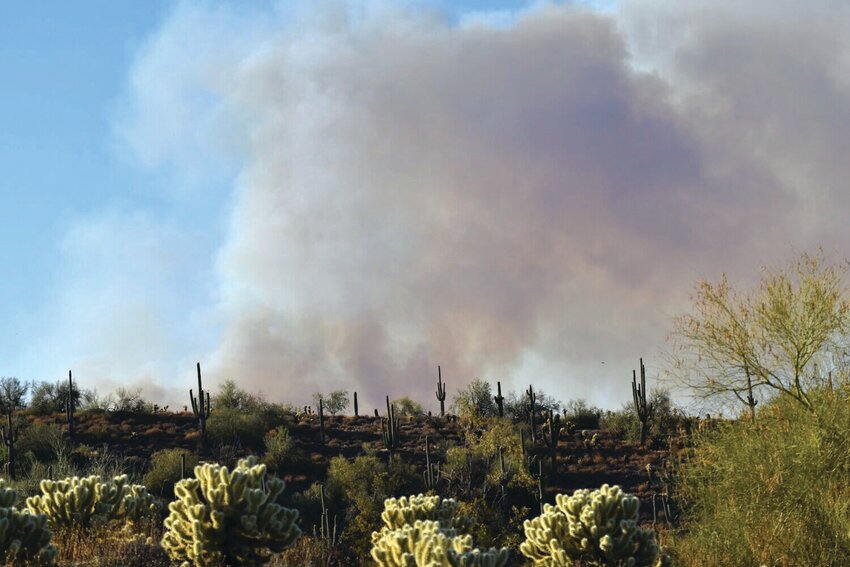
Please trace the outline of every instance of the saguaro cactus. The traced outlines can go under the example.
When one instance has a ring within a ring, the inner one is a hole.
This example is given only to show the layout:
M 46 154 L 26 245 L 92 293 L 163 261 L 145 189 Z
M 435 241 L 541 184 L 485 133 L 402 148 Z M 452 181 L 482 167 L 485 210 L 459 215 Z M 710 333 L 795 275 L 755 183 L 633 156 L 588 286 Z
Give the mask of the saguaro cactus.
M 498 458 L 500 469 L 499 482 L 500 486 L 502 509 L 506 518 L 510 516 L 510 512 L 511 508 L 508 496 L 507 488 L 509 479 L 505 463 L 502 446 L 498 446 Z
M 549 451 L 550 455 L 551 474 L 556 474 L 557 468 L 557 445 L 562 427 L 559 415 L 550 410 L 549 414 L 549 418 L 543 433 L 543 438 Z
M 195 477 L 180 481 L 175 486 L 176 500 L 169 504 L 170 513 L 164 522 L 165 530 L 161 543 L 173 562 L 184 565 L 200 567 L 219 564 L 253 567 L 267 563 L 275 553 L 280 553 L 302 533 L 296 524 L 299 511 L 281 506 L 275 502 L 285 486 L 284 481 L 276 477 L 266 478 L 266 466 L 258 463 L 255 457 L 240 460 L 235 470 L 209 463 L 195 467 Z
M 18 433 L 13 426 L 13 416 L 11 408 L 7 415 L 7 426 L 0 426 L 0 440 L 7 447 L 8 463 L 8 473 L 11 480 L 16 480 L 16 459 L 15 444 L 18 438 Z
M 74 433 L 74 413 L 75 409 L 74 398 L 74 388 L 72 375 L 72 371 L 69 369 L 68 378 L 69 382 L 68 395 L 66 406 L 66 415 L 68 426 L 69 437 L 73 439 Z
M 209 392 L 206 392 L 206 399 L 202 384 L 202 380 L 200 364 L 198 361 L 197 366 L 198 388 L 199 393 L 197 399 L 194 395 L 192 389 L 189 390 L 192 409 L 195 416 L 199 421 L 202 439 L 206 439 L 206 422 L 210 415 L 211 410 L 210 405 L 210 397 Z
M 399 434 L 400 426 L 399 419 L 395 417 L 394 405 L 390 403 L 389 396 L 386 397 L 387 411 L 387 420 L 381 422 L 382 430 L 382 435 L 383 441 L 390 454 L 390 458 L 394 455 L 395 451 L 399 444 L 400 439 Z
M 431 463 L 430 446 L 430 438 L 426 434 L 425 445 L 425 454 L 426 460 L 425 471 L 423 472 L 423 476 L 426 488 L 432 490 L 436 488 L 440 473 L 440 469 L 439 464 Z
M 446 397 L 446 392 L 445 385 L 441 379 L 441 368 L 438 364 L 438 380 L 437 385 L 436 396 L 440 404 L 440 414 L 442 418 L 445 414 L 445 409 L 444 405 Z
M 325 422 L 324 415 L 324 405 L 323 400 L 320 396 L 319 401 L 319 414 L 320 436 L 320 441 L 324 446 L 325 440 L 325 430 L 324 426 Z
M 58 550 L 50 543 L 52 535 L 47 526 L 47 517 L 42 514 L 32 514 L 28 512 L 17 510 L 15 506 L 18 498 L 16 491 L 7 487 L 4 479 L 0 479 L 0 527 L 0 557 L 5 558 L 7 565 L 54 565 Z
M 359 417 L 358 404 L 358 396 L 356 390 L 353 394 L 354 413 L 355 417 Z
M 646 385 L 645 368 L 641 357 L 640 362 L 640 386 L 637 385 L 635 369 L 633 372 L 632 390 L 635 409 L 640 422 L 640 444 L 644 446 L 648 431 L 648 423 L 653 413 L 653 406 L 651 403 L 647 404 L 646 395 Z
M 536 432 L 536 420 L 535 416 L 536 412 L 536 395 L 531 384 L 526 392 L 528 400 L 529 423 L 531 431 L 532 444 L 537 437 Z
M 504 411 L 503 406 L 504 398 L 501 391 L 501 385 L 500 381 L 497 381 L 497 395 L 493 397 L 497 406 L 498 416 L 500 417 L 504 417 Z

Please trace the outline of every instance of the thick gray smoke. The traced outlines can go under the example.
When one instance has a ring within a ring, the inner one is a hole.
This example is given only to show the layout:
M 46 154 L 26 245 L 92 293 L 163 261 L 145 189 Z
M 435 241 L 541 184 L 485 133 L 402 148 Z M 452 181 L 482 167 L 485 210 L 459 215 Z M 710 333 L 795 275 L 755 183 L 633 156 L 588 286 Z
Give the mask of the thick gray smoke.
M 524 12 L 508 27 L 451 25 L 435 15 L 379 3 L 313 6 L 297 13 L 238 16 L 231 11 L 180 5 L 138 58 L 131 89 L 135 109 L 125 131 L 147 161 L 187 164 L 194 148 L 211 145 L 242 165 L 216 270 L 222 336 L 209 359 L 211 380 L 232 377 L 279 400 L 305 401 L 313 391 L 340 388 L 359 391 L 363 405 L 377 405 L 385 394 L 431 400 L 438 363 L 453 389 L 477 376 L 518 388 L 532 382 L 564 400 L 579 397 L 612 407 L 627 399 L 630 371 L 644 355 L 654 375 L 672 315 L 684 308 L 697 277 L 717 278 L 723 270 L 752 282 L 761 263 L 774 263 L 822 242 L 828 253 L 846 253 L 849 163 L 842 155 L 850 143 L 850 57 L 847 10 L 841 2 L 695 2 L 632 0 L 610 15 L 568 6 L 541 6 Z M 165 134 L 146 125 L 154 115 L 170 125 Z

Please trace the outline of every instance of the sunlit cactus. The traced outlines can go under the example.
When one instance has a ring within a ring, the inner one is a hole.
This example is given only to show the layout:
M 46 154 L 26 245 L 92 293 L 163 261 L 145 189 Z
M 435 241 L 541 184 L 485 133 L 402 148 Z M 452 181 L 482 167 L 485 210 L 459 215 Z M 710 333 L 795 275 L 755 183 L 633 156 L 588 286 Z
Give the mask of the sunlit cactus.
M 5 558 L 5 565 L 55 565 L 57 550 L 51 543 L 51 533 L 47 526 L 47 517 L 42 514 L 32 514 L 25 511 L 19 511 L 14 507 L 17 501 L 17 492 L 7 487 L 4 480 L 0 479 L 0 558 Z
M 133 486 L 129 484 L 127 475 L 120 475 L 108 480 L 96 475 L 86 477 L 71 477 L 56 481 L 45 479 L 40 482 L 41 494 L 26 499 L 26 506 L 33 513 L 46 515 L 51 525 L 65 527 L 86 527 L 93 524 L 100 524 L 129 515 L 127 519 L 134 520 L 151 511 L 153 500 L 144 487 Z
M 624 493 L 618 486 L 610 487 L 606 484 L 596 491 L 578 490 L 571 496 L 560 494 L 556 496 L 556 506 L 545 505 L 543 514 L 524 523 L 526 539 L 520 546 L 521 553 L 531 559 L 534 566 L 561 567 L 576 565 L 650 567 L 669 565 L 669 560 L 656 543 L 654 531 L 642 529 L 638 525 L 639 500 L 634 496 Z
M 298 517 L 298 511 L 281 507 L 275 501 L 286 485 L 280 478 L 266 476 L 266 465 L 258 464 L 255 457 L 240 460 L 234 471 L 217 464 L 206 463 L 195 467 L 195 478 L 181 480 L 174 487 L 176 499 L 168 505 L 170 513 L 165 522 L 165 532 L 161 544 L 174 562 L 186 567 L 218 564 L 248 566 L 262 565 L 270 560 L 272 554 L 281 552 L 302 533 L 295 523 Z
M 398 529 L 406 525 L 413 525 L 417 520 L 428 521 L 436 521 L 447 527 L 457 528 L 462 532 L 469 528 L 470 522 L 468 518 L 456 516 L 459 504 L 456 500 L 437 496 L 427 496 L 423 494 L 386 499 L 384 503 L 384 510 L 381 516 L 385 529 L 392 530 Z
M 501 567 L 507 564 L 509 553 L 506 548 L 482 550 L 474 548 L 471 535 L 458 535 L 457 529 L 443 528 L 439 522 L 418 520 L 411 525 L 404 525 L 397 529 L 391 530 L 385 529 L 377 539 L 373 539 L 372 556 L 378 567 Z

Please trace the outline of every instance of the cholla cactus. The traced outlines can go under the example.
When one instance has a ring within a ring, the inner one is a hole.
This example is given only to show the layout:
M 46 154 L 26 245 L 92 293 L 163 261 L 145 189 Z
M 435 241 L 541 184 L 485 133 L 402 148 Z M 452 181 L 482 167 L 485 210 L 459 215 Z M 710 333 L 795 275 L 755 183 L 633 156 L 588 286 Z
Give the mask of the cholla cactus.
M 625 493 L 617 486 L 610 487 L 606 484 L 596 491 L 578 490 L 571 496 L 560 494 L 556 496 L 556 506 L 546 505 L 542 515 L 532 520 L 526 520 L 524 524 L 526 539 L 520 546 L 521 553 L 532 560 L 535 566 L 562 567 L 577 565 L 648 567 L 667 564 L 669 560 L 659 549 L 653 531 L 640 528 L 637 523 L 639 506 L 639 499 Z
M 0 478 L 0 558 L 5 558 L 5 565 L 54 565 L 58 551 L 50 542 L 52 533 L 46 528 L 47 517 L 40 514 L 32 514 L 20 511 L 14 508 L 17 501 L 17 494 L 15 490 L 6 487 L 5 481 Z
M 444 527 L 454 527 L 462 532 L 468 529 L 470 523 L 468 518 L 455 516 L 458 509 L 459 503 L 453 499 L 444 499 L 439 496 L 427 496 L 423 494 L 407 496 L 386 499 L 384 503 L 384 510 L 381 516 L 385 529 L 393 530 L 398 529 L 406 525 L 411 525 L 418 520 L 428 520 L 440 522 Z
M 161 505 L 160 501 L 148 492 L 147 488 L 143 485 L 131 485 L 122 498 L 118 512 L 118 517 L 132 524 L 137 524 L 143 521 L 156 517 Z
M 440 522 L 416 520 L 412 525 L 406 525 L 394 530 L 384 529 L 378 539 L 373 538 L 372 557 L 379 567 L 501 567 L 507 564 L 509 553 L 506 548 L 499 549 L 493 548 L 484 551 L 473 548 L 471 535 L 458 535 L 457 530 L 450 528 L 442 528 Z
M 272 553 L 278 553 L 291 544 L 301 533 L 295 523 L 299 512 L 279 506 L 275 501 L 284 488 L 284 482 L 277 477 L 266 478 L 266 465 L 258 464 L 255 457 L 240 460 L 234 471 L 216 464 L 205 464 L 195 467 L 195 477 L 180 481 L 175 486 L 176 500 L 169 504 L 170 513 L 166 520 L 162 545 L 173 561 L 178 562 L 184 567 L 218 564 L 254 566 L 268 562 Z
M 149 506 L 150 502 L 145 499 L 137 501 L 141 492 L 138 487 L 129 485 L 127 475 L 120 475 L 108 480 L 96 475 L 83 478 L 72 477 L 56 481 L 45 479 L 40 482 L 41 494 L 26 499 L 26 506 L 33 513 L 46 515 L 52 525 L 66 527 L 86 527 L 94 523 L 103 523 L 115 519 L 121 519 L 127 512 L 133 517 L 139 517 L 144 506 Z

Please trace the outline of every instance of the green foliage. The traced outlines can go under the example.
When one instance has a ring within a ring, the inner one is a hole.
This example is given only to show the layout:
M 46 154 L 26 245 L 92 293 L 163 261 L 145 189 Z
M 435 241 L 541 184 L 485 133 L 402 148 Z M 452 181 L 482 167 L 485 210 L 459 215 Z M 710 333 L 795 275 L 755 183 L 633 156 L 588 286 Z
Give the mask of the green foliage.
M 5 480 L 0 479 L 0 557 L 5 558 L 5 565 L 54 565 L 58 550 L 50 543 L 52 535 L 47 526 L 47 516 L 40 514 L 33 514 L 17 510 L 15 506 L 17 499 L 17 492 L 6 486 Z
M 580 399 L 576 400 L 570 400 L 566 405 L 564 409 L 564 420 L 570 422 L 577 429 L 599 429 L 602 410 L 596 407 L 588 406 L 585 400 Z
M 843 385 L 832 392 L 825 388 L 810 391 L 811 400 L 820 411 L 814 415 L 790 396 L 760 403 L 761 412 L 755 423 L 744 420 L 722 423 L 715 428 L 696 435 L 694 448 L 679 470 L 678 489 L 673 495 L 685 506 L 685 525 L 671 546 L 681 564 L 686 566 L 711 565 L 726 567 L 741 565 L 811 565 L 834 566 L 845 565 L 850 554 L 850 490 L 846 481 L 850 473 L 850 407 L 847 403 L 850 387 Z
M 40 482 L 41 494 L 26 499 L 26 506 L 32 514 L 45 514 L 52 525 L 66 528 L 87 527 L 93 524 L 103 524 L 111 520 L 137 521 L 144 516 L 150 515 L 156 512 L 156 503 L 145 487 L 129 485 L 127 475 L 104 479 L 96 474 L 85 478 L 72 477 L 56 481 L 45 479 Z
M 606 484 L 596 491 L 578 490 L 571 496 L 560 494 L 556 496 L 556 506 L 545 505 L 543 514 L 524 523 L 526 539 L 520 546 L 521 553 L 533 561 L 534 565 L 550 567 L 568 567 L 576 564 L 611 567 L 624 564 L 636 567 L 652 567 L 659 564 L 666 565 L 668 561 L 657 545 L 654 531 L 639 528 L 638 523 L 639 501 L 636 497 L 626 494 L 617 486 L 610 487 Z
M 181 478 L 181 457 L 185 454 L 185 467 L 187 476 L 198 463 L 198 455 L 181 449 L 166 449 L 152 453 L 150 468 L 143 478 L 143 483 L 151 493 L 164 498 L 173 498 L 173 487 Z
M 457 415 L 463 418 L 475 420 L 475 419 L 491 417 L 497 415 L 497 409 L 494 401 L 490 383 L 477 377 L 464 388 L 459 390 L 452 403 L 452 411 Z
M 57 412 L 64 412 L 67 406 L 68 396 L 70 386 L 66 380 L 60 380 L 54 384 L 47 382 L 35 382 L 30 385 L 30 389 L 31 397 L 29 403 L 29 409 L 34 413 L 38 415 L 45 415 Z M 74 407 L 80 407 L 81 393 L 75 382 L 73 389 L 73 397 Z
M 294 467 L 296 468 L 302 465 L 306 459 L 305 455 L 299 450 L 289 432 L 288 428 L 284 426 L 279 426 L 266 434 L 265 439 L 265 453 L 262 461 L 269 466 L 272 471 L 277 471 L 290 470 Z
M 515 423 L 525 423 L 529 421 L 529 416 L 528 399 L 525 393 L 520 394 L 511 390 L 508 394 L 504 403 L 505 412 L 505 416 L 509 418 Z M 553 397 L 546 394 L 536 386 L 534 389 L 536 397 L 535 408 L 537 415 L 542 416 L 547 416 L 551 410 L 557 414 L 561 404 Z
M 384 501 L 396 494 L 410 493 L 421 488 L 421 474 L 419 470 L 397 458 L 388 463 L 381 460 L 373 453 L 368 453 L 351 460 L 341 457 L 331 458 L 326 485 L 326 495 L 334 513 L 339 513 L 340 523 L 343 530 L 340 537 L 342 543 L 348 546 L 360 557 L 366 557 L 369 553 L 370 534 L 379 528 Z M 318 490 L 315 489 L 310 511 L 315 512 L 318 508 Z M 308 510 L 302 507 L 306 516 Z M 318 523 L 318 519 L 314 519 L 312 523 Z
M 17 447 L 18 451 L 22 454 L 31 453 L 38 462 L 53 462 L 57 457 L 57 453 L 64 441 L 62 427 L 54 424 L 44 424 L 36 423 L 19 429 L 19 435 Z
M 15 377 L 2 377 L 0 380 L 0 412 L 6 413 L 20 409 L 25 407 L 25 397 L 30 385 L 23 382 Z
M 249 457 L 240 461 L 233 471 L 216 464 L 205 464 L 195 467 L 195 478 L 182 480 L 175 487 L 176 500 L 169 505 L 170 514 L 166 519 L 162 545 L 172 560 L 187 565 L 203 566 L 222 562 L 227 565 L 257 566 L 267 563 L 273 554 L 282 552 L 302 533 L 295 523 L 298 517 L 297 510 L 284 508 L 275 502 L 286 485 L 280 478 L 266 476 L 266 466 Z
M 313 402 L 318 413 L 319 400 L 322 399 L 324 412 L 330 415 L 336 415 L 344 411 L 349 406 L 349 395 L 347 391 L 343 390 L 335 390 L 328 394 L 324 394 L 317 392 L 313 394 Z
M 217 409 L 226 408 L 253 411 L 261 409 L 265 404 L 260 396 L 249 392 L 239 387 L 233 379 L 226 379 L 219 387 L 218 393 L 212 397 L 212 405 Z
M 131 390 L 120 386 L 115 392 L 112 404 L 109 409 L 116 411 L 136 413 L 149 413 L 153 411 L 153 405 L 143 398 L 141 394 L 141 388 Z
M 227 445 L 241 446 L 253 450 L 260 451 L 264 446 L 264 437 L 267 430 L 267 424 L 260 413 L 248 412 L 240 409 L 223 407 L 215 409 L 207 420 L 207 434 L 212 444 L 220 446 Z
M 395 410 L 399 416 L 408 416 L 415 417 L 424 415 L 425 413 L 421 404 L 413 400 L 409 397 L 406 396 L 401 398 L 397 399 L 392 402 L 396 409 Z

